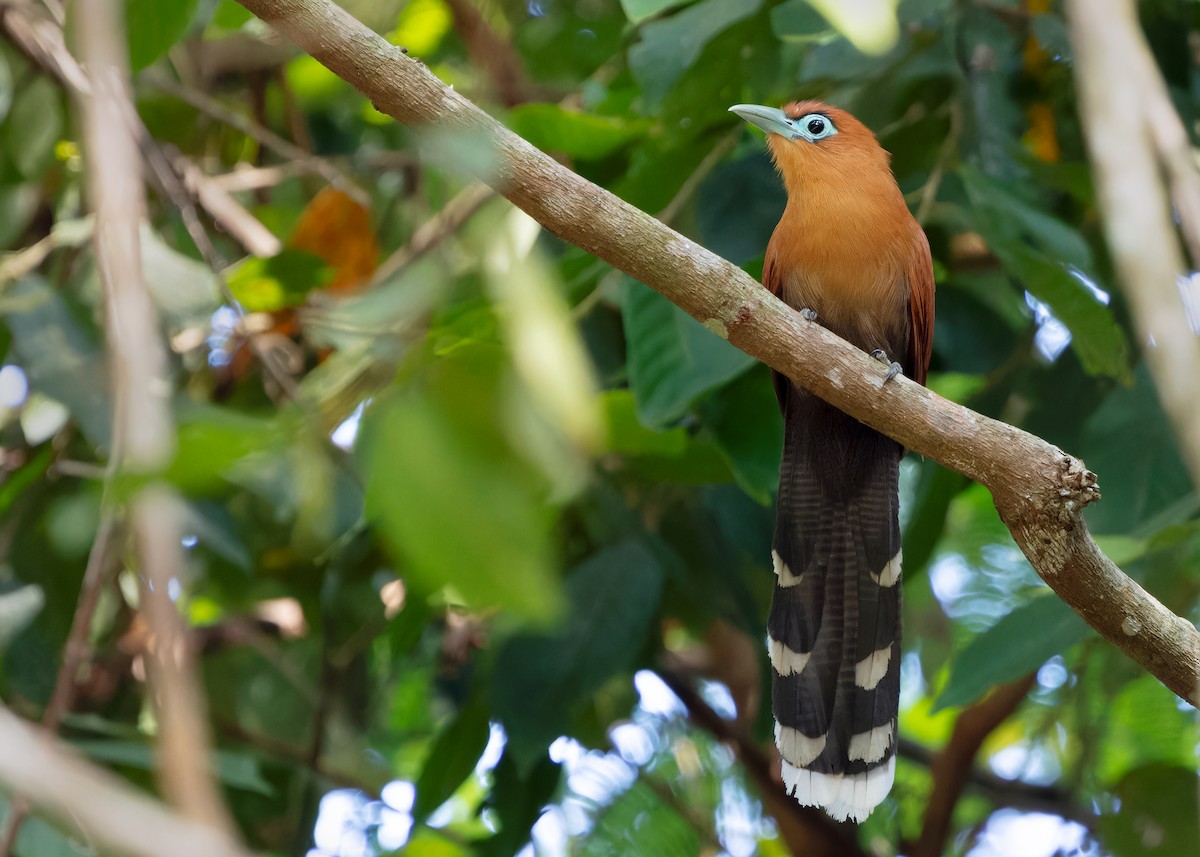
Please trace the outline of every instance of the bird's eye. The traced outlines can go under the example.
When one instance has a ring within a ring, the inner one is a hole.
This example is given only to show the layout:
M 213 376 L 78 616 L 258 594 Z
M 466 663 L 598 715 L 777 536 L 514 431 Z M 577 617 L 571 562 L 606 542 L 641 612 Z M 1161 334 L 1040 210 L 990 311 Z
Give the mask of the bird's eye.
M 798 119 L 796 124 L 802 131 L 803 135 L 811 141 L 816 141 L 832 136 L 837 130 L 830 119 L 822 114 L 809 114 Z

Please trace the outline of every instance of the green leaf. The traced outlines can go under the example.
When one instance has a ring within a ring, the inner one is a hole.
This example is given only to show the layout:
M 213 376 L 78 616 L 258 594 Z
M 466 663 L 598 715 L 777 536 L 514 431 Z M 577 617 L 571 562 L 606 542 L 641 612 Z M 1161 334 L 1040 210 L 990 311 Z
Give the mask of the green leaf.
M 765 367 L 756 367 L 722 389 L 708 401 L 704 410 L 705 419 L 719 447 L 729 462 L 737 482 L 746 493 L 763 505 L 769 505 L 777 484 L 783 437 L 783 428 L 769 370 Z
M 621 303 L 628 347 L 629 382 L 637 401 L 639 417 L 648 426 L 657 427 L 680 417 L 694 400 L 703 394 L 732 380 L 754 364 L 754 359 L 719 337 L 655 291 L 628 280 Z
M 22 175 L 30 179 L 38 179 L 54 157 L 54 147 L 60 136 L 63 122 L 60 91 L 48 77 L 34 76 L 18 90 L 5 127 L 5 140 L 9 157 Z
M 1088 374 L 1106 375 L 1128 382 L 1130 378 L 1128 342 L 1110 307 L 1103 303 L 1082 279 L 1091 266 L 1091 251 L 1087 243 L 1075 229 L 1023 200 L 1002 183 L 987 176 L 972 166 L 963 166 L 958 172 L 970 200 L 976 225 L 1007 271 L 1019 279 L 1026 290 L 1049 307 L 1052 312 L 1071 332 L 1073 348 Z
M 621 6 L 629 21 L 636 25 L 669 9 L 683 5 L 694 0 L 621 0 Z
M 181 410 L 178 416 L 177 453 L 166 474 L 167 478 L 184 493 L 191 495 L 208 495 L 226 490 L 230 484 L 229 471 L 239 462 L 252 455 L 282 450 L 284 438 L 276 422 L 223 407 L 192 405 Z
M 318 257 L 303 251 L 287 249 L 268 259 L 249 257 L 231 267 L 227 273 L 228 285 L 234 296 L 248 312 L 271 312 L 301 304 L 309 292 L 324 287 L 332 278 L 332 271 Z
M 577 702 L 617 672 L 632 667 L 637 654 L 642 648 L 661 595 L 664 574 L 657 560 L 640 542 L 626 541 L 593 555 L 571 572 L 565 583 L 571 611 L 564 629 L 552 635 L 517 635 L 507 641 L 499 652 L 493 674 L 492 696 L 494 711 L 503 724 L 509 737 L 508 750 L 523 768 L 541 755 L 552 740 L 568 730 L 571 710 Z
M 222 303 L 219 281 L 208 266 L 182 254 L 168 245 L 158 233 L 145 224 L 141 230 L 141 248 L 142 267 L 146 283 L 166 322 L 173 327 L 182 328 L 204 323 Z
M 516 107 L 508 114 L 507 123 L 512 130 L 539 148 L 551 152 L 560 152 L 581 160 L 595 160 L 609 155 L 641 136 L 646 130 L 645 123 L 614 116 L 604 116 L 565 109 L 555 104 L 531 103 Z
M 1099 474 L 1103 500 L 1089 507 L 1085 514 L 1090 527 L 1102 534 L 1129 533 L 1191 492 L 1193 487 L 1180 453 L 1173 430 L 1162 409 L 1147 368 L 1142 363 L 1134 374 L 1134 386 L 1114 389 L 1085 424 L 1078 451 L 1093 471 Z
M 0 301 L 0 309 L 13 335 L 13 348 L 28 376 L 31 391 L 41 393 L 65 405 L 91 442 L 101 447 L 107 447 L 111 431 L 106 364 L 103 352 L 93 336 L 77 319 L 59 292 L 37 275 L 14 281 Z
M 786 42 L 809 42 L 826 40 L 837 32 L 828 21 L 807 0 L 789 0 L 771 10 L 771 18 L 772 30 L 779 39 Z
M 467 777 L 471 775 L 488 742 L 490 733 L 487 707 L 481 698 L 473 698 L 458 714 L 450 724 L 439 733 L 426 759 L 416 783 L 416 797 L 412 812 L 414 822 L 419 823 L 451 797 Z
M 368 477 L 366 508 L 368 519 L 378 524 L 387 543 L 406 561 L 409 578 L 430 592 L 452 586 L 455 598 L 475 607 L 496 606 L 541 621 L 555 616 L 560 606 L 560 593 L 551 570 L 550 529 L 552 514 L 541 495 L 541 483 L 519 463 L 499 431 L 494 414 L 485 410 L 477 416 L 470 410 L 479 404 L 466 386 L 462 391 L 464 411 L 458 413 L 427 396 L 410 393 L 379 404 L 366 414 L 362 444 Z
M 719 165 L 700 187 L 697 198 L 697 223 L 703 245 L 735 264 L 742 265 L 764 255 L 769 239 L 784 210 L 787 199 L 785 190 L 765 151 L 759 150 L 748 157 Z
M 1065 324 L 1072 334 L 1071 346 L 1088 374 L 1110 376 L 1128 383 L 1131 379 L 1128 342 L 1122 329 L 1117 323 L 1110 308 L 1099 301 L 1090 288 L 1061 264 L 1027 247 L 1011 245 L 994 247 L 995 252 L 1008 270 L 1016 275 L 1030 294 L 1047 305 L 1055 317 Z
M 11 68 L 6 58 L 0 53 L 0 123 L 7 116 L 13 103 L 13 80 Z
M 188 30 L 198 5 L 198 0 L 125 0 L 125 24 L 132 70 L 137 71 L 145 68 L 164 55 Z
M 629 50 L 629 66 L 642 91 L 648 112 L 657 106 L 683 74 L 696 60 L 709 40 L 732 24 L 757 12 L 762 0 L 704 0 L 668 18 L 647 24 L 641 31 L 642 39 Z
M 934 710 L 972 703 L 995 685 L 1015 680 L 1037 669 L 1048 660 L 1093 633 L 1083 620 L 1055 595 L 1047 592 L 1018 607 L 972 640 L 953 662 L 948 683 L 937 700 Z
M 697 829 L 667 804 L 646 784 L 639 781 L 618 796 L 601 816 L 594 832 L 588 838 L 579 853 L 584 857 L 605 857 L 616 854 L 626 857 L 658 857 L 662 855 L 685 855 L 705 853 L 700 844 Z
M 73 745 L 94 761 L 146 771 L 157 770 L 154 746 L 144 741 L 86 739 L 73 741 Z M 218 780 L 228 787 L 266 796 L 273 796 L 276 790 L 264 779 L 258 760 L 244 753 L 217 750 L 212 754 Z
M 530 830 L 554 792 L 561 778 L 561 768 L 545 754 L 530 770 L 524 770 L 514 761 L 512 752 L 506 751 L 493 772 L 494 784 L 486 804 L 500 822 L 500 830 L 492 837 L 477 843 L 474 852 L 479 857 L 509 857 L 519 852 L 530 839 Z
M 1120 801 L 1120 812 L 1103 813 L 1099 818 L 1099 830 L 1104 847 L 1116 857 L 1166 857 L 1200 853 L 1200 824 L 1196 810 L 1196 796 L 1200 783 L 1194 767 L 1151 764 L 1130 772 L 1116 788 L 1116 796 Z
M 45 598 L 42 588 L 36 585 L 26 585 L 0 594 L 0 649 L 2 649 L 35 618 L 44 606 Z

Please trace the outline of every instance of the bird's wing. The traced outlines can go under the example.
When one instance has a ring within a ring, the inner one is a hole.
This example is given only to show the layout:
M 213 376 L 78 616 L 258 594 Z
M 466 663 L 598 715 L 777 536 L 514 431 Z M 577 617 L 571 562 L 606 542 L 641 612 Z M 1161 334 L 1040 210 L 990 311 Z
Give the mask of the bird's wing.
M 921 384 L 925 384 L 932 350 L 933 338 L 935 285 L 931 255 L 928 240 L 923 230 L 917 228 L 915 232 L 915 244 L 906 275 L 909 287 L 909 306 L 911 321 L 911 333 L 908 360 L 908 372 L 911 378 Z

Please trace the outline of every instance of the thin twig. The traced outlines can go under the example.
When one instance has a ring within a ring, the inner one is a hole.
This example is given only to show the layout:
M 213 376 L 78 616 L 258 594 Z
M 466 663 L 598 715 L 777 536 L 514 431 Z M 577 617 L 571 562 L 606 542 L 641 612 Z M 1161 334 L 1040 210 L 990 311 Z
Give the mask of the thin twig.
M 496 197 L 496 192 L 481 181 L 466 186 L 444 206 L 439 212 L 416 229 L 408 243 L 399 248 L 380 264 L 372 276 L 371 285 L 376 285 L 394 276 L 450 236 L 454 234 L 490 200 Z
M 254 120 L 227 107 L 218 100 L 194 88 L 179 83 L 160 73 L 148 73 L 142 77 L 154 87 L 187 103 L 214 119 L 239 131 L 289 161 L 292 168 L 307 171 L 320 176 L 362 205 L 370 203 L 366 193 L 344 173 L 339 170 L 327 159 L 317 157 Z

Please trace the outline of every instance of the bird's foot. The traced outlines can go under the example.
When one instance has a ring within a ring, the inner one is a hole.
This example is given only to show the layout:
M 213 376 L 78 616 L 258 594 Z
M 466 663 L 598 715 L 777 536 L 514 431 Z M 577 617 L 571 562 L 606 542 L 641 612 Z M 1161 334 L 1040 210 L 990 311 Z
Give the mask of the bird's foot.
M 805 307 L 799 311 L 801 316 L 808 321 L 813 322 L 817 320 L 818 316 L 817 312 L 810 308 Z
M 897 361 L 892 361 L 884 350 L 876 348 L 871 352 L 871 356 L 876 360 L 888 367 L 888 372 L 882 383 L 885 384 L 893 379 L 902 372 L 902 367 Z

